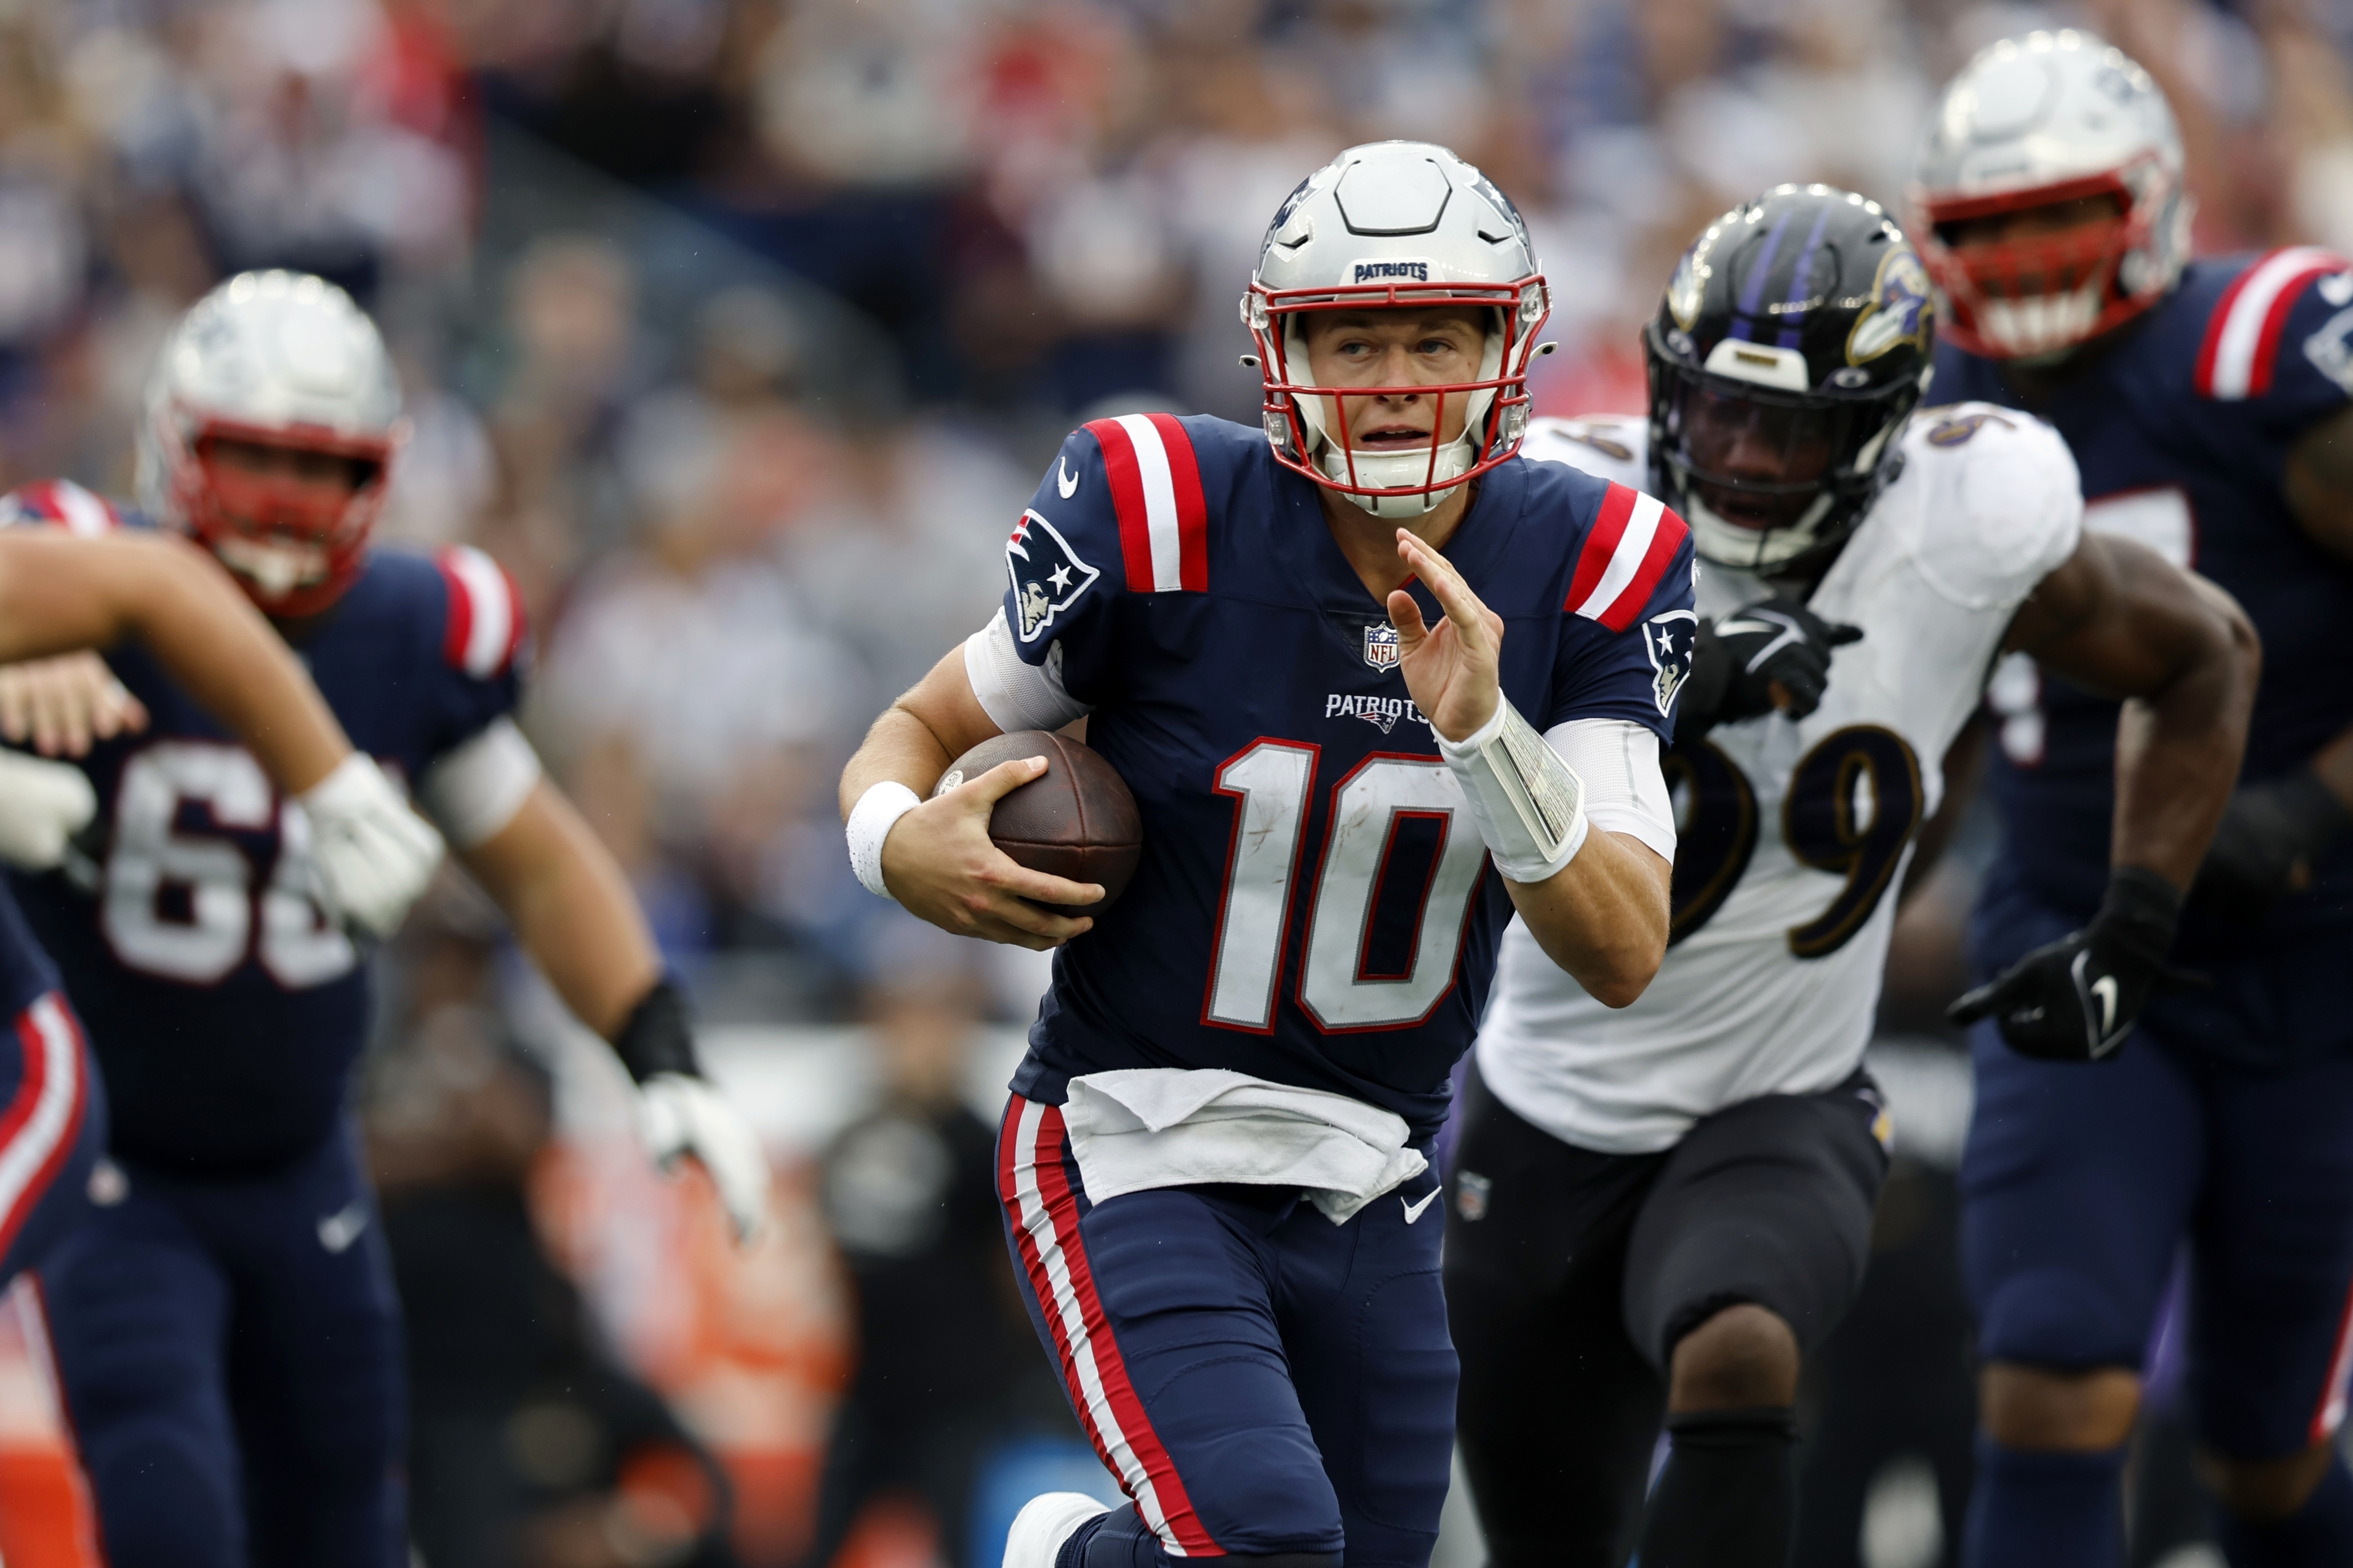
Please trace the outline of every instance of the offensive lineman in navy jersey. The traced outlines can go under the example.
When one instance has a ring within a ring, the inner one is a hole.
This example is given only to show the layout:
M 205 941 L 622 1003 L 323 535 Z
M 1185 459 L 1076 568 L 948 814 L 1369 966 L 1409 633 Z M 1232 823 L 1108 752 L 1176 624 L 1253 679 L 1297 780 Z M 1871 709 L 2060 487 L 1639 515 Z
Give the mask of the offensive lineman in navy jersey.
M 2353 598 L 2353 269 L 2316 249 L 2189 262 L 2180 144 L 2164 99 L 2137 64 L 2094 38 L 2063 31 L 1990 46 L 1949 87 L 1919 156 L 1915 228 L 1952 310 L 1936 392 L 2031 410 L 2061 431 L 2081 468 L 2088 528 L 2136 537 L 2224 587 L 2246 608 L 2265 650 L 2241 782 L 2184 908 L 2181 886 L 2108 865 L 2117 708 L 2020 663 L 1996 675 L 1994 789 L 2008 841 L 1983 893 L 1972 938 L 1984 985 L 1955 1008 L 1976 1027 L 1977 1106 L 1963 1172 L 1965 1266 L 1984 1352 L 1981 1458 L 1966 1560 L 1978 1568 L 2109 1564 L 2121 1558 L 2117 1479 L 2138 1406 L 2140 1361 L 2179 1248 L 2189 1245 L 2191 1412 L 2234 1568 L 2353 1563 L 2353 1480 L 2335 1451 L 2353 1359 L 2353 1037 L 2346 979 L 2353 957 L 2353 685 L 2343 673 Z M 2159 986 L 2168 956 L 2203 982 Z
M 1651 497 L 1559 467 L 1516 460 L 1546 291 L 1516 210 L 1480 173 L 1435 145 L 1391 142 L 1352 149 L 1303 182 L 1273 219 L 1243 308 L 1267 382 L 1264 428 L 1155 415 L 1098 421 L 1071 435 L 1010 539 L 1005 609 L 880 718 L 841 785 L 852 860 L 865 884 L 949 930 L 1060 951 L 1001 1132 L 1000 1184 L 1017 1269 L 1077 1413 L 1130 1500 L 1114 1512 L 1071 1493 L 1034 1499 L 1009 1533 L 1008 1568 L 1108 1568 L 1210 1554 L 1309 1565 L 1426 1563 L 1449 1480 L 1456 1372 L 1437 1269 L 1443 1216 L 1427 1152 L 1490 984 L 1499 931 L 1515 908 L 1552 959 L 1614 1006 L 1639 996 L 1662 957 L 1673 837 L 1657 757 L 1689 659 L 1693 573 L 1688 530 Z M 1011 762 L 920 804 L 955 756 L 989 735 L 1080 719 L 1142 809 L 1144 859 L 1122 903 L 1101 917 L 1060 918 L 1030 900 L 1089 905 L 1101 890 L 1020 869 L 986 839 L 990 805 L 1043 765 Z
M 365 757 L 354 752 L 290 655 L 221 574 L 181 559 L 185 548 L 158 538 L 64 539 L 0 536 L 0 658 L 35 657 L 134 637 L 197 693 L 207 710 L 247 742 L 273 781 L 301 803 L 322 830 L 321 892 L 341 919 L 378 931 L 395 924 L 439 865 L 441 842 Z M 37 1263 L 88 1210 L 90 1180 L 106 1142 L 106 1104 L 80 1026 L 49 958 L 34 938 L 12 895 L 0 891 L 0 1285 Z M 64 859 L 69 837 L 90 821 L 97 800 L 81 773 L 64 764 L 0 752 L 0 860 L 17 868 L 50 868 Z
M 16 882 L 17 895 L 83 1011 L 114 1115 L 109 1156 L 92 1188 L 97 1209 L 41 1270 L 50 1336 L 108 1561 L 121 1568 L 406 1564 L 402 1369 L 389 1262 L 343 1107 L 369 1019 L 366 951 L 313 902 L 318 814 L 287 809 L 254 762 L 156 664 L 132 650 L 111 660 L 144 727 L 99 743 L 79 763 L 109 806 L 86 865 Z M 551 784 L 512 720 L 525 634 L 513 587 L 487 556 L 459 548 L 433 560 L 367 546 L 404 427 L 391 363 L 375 326 L 342 291 L 316 278 L 274 272 L 234 277 L 197 303 L 165 344 L 151 385 L 140 454 L 142 497 L 157 522 L 199 539 L 277 626 L 361 751 L 396 766 L 567 1005 L 608 1039 L 638 1084 L 642 1130 L 656 1158 L 703 1163 L 743 1236 L 758 1225 L 767 1176 L 755 1137 L 699 1073 L 688 1020 L 619 870 Z M 5 520 L 105 533 L 118 520 L 90 493 L 57 480 L 16 491 Z

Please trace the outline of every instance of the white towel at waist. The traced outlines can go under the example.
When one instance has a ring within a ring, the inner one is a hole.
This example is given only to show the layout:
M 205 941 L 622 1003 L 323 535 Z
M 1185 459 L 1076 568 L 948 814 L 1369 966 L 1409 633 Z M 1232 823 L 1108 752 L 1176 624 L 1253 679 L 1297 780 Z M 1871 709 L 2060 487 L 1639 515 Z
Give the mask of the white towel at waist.
M 1064 1119 L 1087 1194 L 1094 1203 L 1139 1190 L 1207 1184 L 1248 1184 L 1297 1188 L 1336 1225 L 1428 1168 L 1426 1157 L 1406 1144 L 1410 1131 L 1402 1117 L 1332 1092 L 1281 1085 L 1223 1069 L 1122 1069 L 1071 1078 Z

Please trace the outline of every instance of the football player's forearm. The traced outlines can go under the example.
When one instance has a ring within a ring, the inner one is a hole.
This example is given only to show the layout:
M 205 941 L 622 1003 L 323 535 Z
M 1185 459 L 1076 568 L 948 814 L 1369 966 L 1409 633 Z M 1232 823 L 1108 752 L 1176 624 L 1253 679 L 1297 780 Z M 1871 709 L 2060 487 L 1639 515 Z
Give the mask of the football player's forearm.
M 951 649 L 920 682 L 883 710 L 846 767 L 839 788 L 839 807 L 845 823 L 863 794 L 878 783 L 895 782 L 926 796 L 953 761 L 978 743 L 1001 732 L 974 693 L 961 646 Z
M 1567 867 L 1541 884 L 1504 883 L 1515 907 L 1545 953 L 1605 1005 L 1622 1008 L 1640 997 L 1662 963 L 1669 925 L 1671 865 L 1647 846 L 1629 836 L 1596 829 Z
M 215 563 L 195 548 L 165 535 L 116 535 L 93 539 L 29 530 L 0 535 L 0 662 L 114 645 L 127 636 L 142 641 L 181 687 L 241 739 L 274 781 L 290 793 L 301 793 L 323 779 L 352 750 L 340 726 L 290 650 Z
M 661 974 L 661 958 L 626 875 L 576 810 L 543 779 L 507 826 L 461 856 L 468 868 L 510 919 L 521 945 L 574 1015 L 602 1037 L 610 1038 Z
M 2242 616 L 2217 618 L 2218 633 L 2161 692 L 2127 701 L 2119 723 L 2116 769 L 2116 795 L 2111 852 L 2112 865 L 2146 867 L 2185 890 L 2193 879 L 2238 778 L 2260 665 L 2260 651 Z
M 838 805 L 845 823 L 860 797 L 873 785 L 890 781 L 902 784 L 921 796 L 928 795 L 956 753 L 951 752 L 927 725 L 902 708 L 893 705 L 877 719 L 859 749 L 846 766 L 839 788 Z

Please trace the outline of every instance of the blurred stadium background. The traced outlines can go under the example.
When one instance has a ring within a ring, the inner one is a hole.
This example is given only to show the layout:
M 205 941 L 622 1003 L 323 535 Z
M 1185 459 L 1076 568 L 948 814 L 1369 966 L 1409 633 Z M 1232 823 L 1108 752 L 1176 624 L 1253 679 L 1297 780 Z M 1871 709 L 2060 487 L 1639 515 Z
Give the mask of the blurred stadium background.
M 754 1254 L 732 1255 L 706 1192 L 645 1173 L 630 1143 L 619 1074 L 514 962 L 483 901 L 453 882 L 425 907 L 396 952 L 363 1104 L 411 1317 L 416 1540 L 428 1567 L 689 1563 L 902 1568 L 993 1563 L 1010 1511 L 1033 1490 L 1107 1485 L 1076 1436 L 1010 1292 L 987 1189 L 994 1110 L 1043 972 L 1027 955 L 951 942 L 859 890 L 842 853 L 832 781 L 871 712 L 987 616 L 999 593 L 998 543 L 1062 432 L 1082 419 L 1147 406 L 1255 417 L 1234 309 L 1266 219 L 1300 175 L 1350 142 L 1398 135 L 1445 141 L 1484 167 L 1528 215 L 1556 295 L 1540 412 L 1640 409 L 1635 331 L 1688 235 L 1735 199 L 1782 180 L 1831 180 L 1894 203 L 1932 91 L 1981 42 L 2049 22 L 2094 26 L 2151 68 L 2183 118 L 2203 249 L 2353 240 L 2353 8 L 2343 0 L 2110 0 L 2071 7 L 1885 0 L 9 0 L 0 4 L 0 486 L 59 473 L 121 495 L 148 358 L 179 311 L 229 271 L 282 264 L 328 275 L 376 311 L 399 355 L 416 427 L 383 532 L 396 542 L 480 544 L 522 585 L 539 639 L 533 736 L 633 876 L 709 1026 L 709 1056 L 772 1141 L 781 1223 Z M 1968 1331 L 1953 1277 L 1951 1174 L 1969 1100 L 1966 1063 L 1938 1032 L 1975 856 L 1971 828 L 1904 919 L 1877 1054 L 1906 1153 L 1883 1205 L 1874 1280 L 1809 1388 L 1806 1568 L 1929 1568 L 1948 1562 L 1968 1480 Z M 2146 1440 L 2135 1500 L 2138 1562 L 2205 1563 L 2185 1458 L 2161 1419 Z M 53 1472 L 60 1450 L 36 1352 L 0 1312 L 0 1479 Z M 1459 1498 L 1440 1560 L 1469 1568 L 1480 1552 Z M 43 1562 L 35 1521 L 0 1521 L 9 1563 Z

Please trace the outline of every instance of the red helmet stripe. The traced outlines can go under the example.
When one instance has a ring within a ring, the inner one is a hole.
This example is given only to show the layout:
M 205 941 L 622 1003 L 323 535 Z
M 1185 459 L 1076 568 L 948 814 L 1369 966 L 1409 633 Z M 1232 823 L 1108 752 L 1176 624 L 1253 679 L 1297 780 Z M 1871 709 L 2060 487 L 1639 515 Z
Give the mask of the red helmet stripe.
M 2263 395 L 2271 387 L 2279 339 L 2287 316 L 2304 285 L 2317 278 L 2348 270 L 2347 260 L 2318 247 L 2296 247 L 2274 252 L 2248 268 L 2226 289 L 2210 319 L 2196 366 L 2195 387 L 2200 395 L 2226 402 Z

